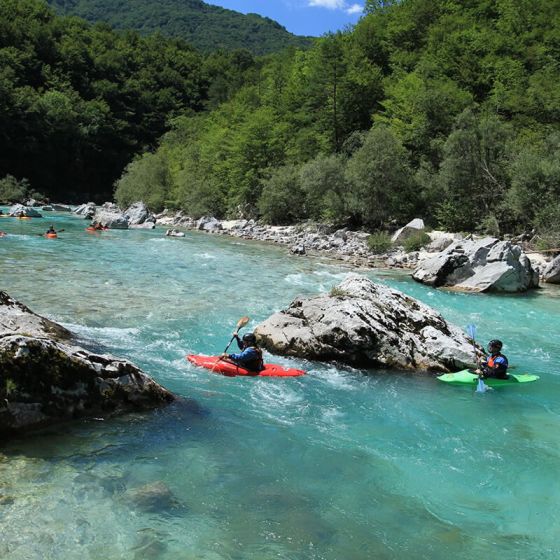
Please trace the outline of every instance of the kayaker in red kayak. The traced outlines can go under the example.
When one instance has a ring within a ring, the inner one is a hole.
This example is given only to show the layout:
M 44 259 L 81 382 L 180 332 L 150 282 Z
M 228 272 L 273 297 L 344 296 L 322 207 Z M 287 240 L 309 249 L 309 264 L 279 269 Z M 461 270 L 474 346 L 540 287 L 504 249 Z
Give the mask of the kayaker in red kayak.
M 252 333 L 247 333 L 240 339 L 236 330 L 233 335 L 237 342 L 238 346 L 241 351 L 240 353 L 222 354 L 222 359 L 226 359 L 246 369 L 256 372 L 261 372 L 264 368 L 262 352 L 258 345 L 256 336 Z

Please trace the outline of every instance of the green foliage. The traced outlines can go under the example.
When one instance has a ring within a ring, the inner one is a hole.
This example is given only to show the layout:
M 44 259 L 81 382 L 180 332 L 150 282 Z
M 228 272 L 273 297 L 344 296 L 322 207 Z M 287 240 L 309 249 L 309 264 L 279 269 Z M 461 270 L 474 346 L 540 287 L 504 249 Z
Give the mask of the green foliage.
M 4 0 L 0 7 L 0 175 L 26 176 L 51 198 L 102 199 L 126 166 L 115 193 L 119 201 L 143 198 L 156 208 L 167 204 L 192 214 L 260 218 L 279 224 L 308 218 L 377 229 L 394 219 L 404 223 L 417 216 L 447 229 L 498 234 L 536 228 L 540 236 L 551 230 L 547 210 L 556 206 L 560 192 L 560 67 L 554 63 L 558 58 L 560 0 L 519 1 L 447 0 L 367 1 L 366 14 L 353 29 L 317 38 L 309 49 L 292 48 L 256 59 L 250 37 L 242 49 L 231 48 L 229 29 L 217 38 L 205 15 L 232 13 L 208 7 L 203 18 L 200 0 L 181 0 L 187 19 L 177 13 L 178 0 L 136 0 L 132 3 L 103 0 L 51 0 L 60 8 L 119 25 L 151 29 L 154 23 L 166 33 L 201 24 L 209 45 L 229 45 L 203 57 L 184 42 L 130 32 L 116 33 L 107 25 L 90 26 L 77 18 L 58 18 L 40 0 Z M 254 36 L 258 40 L 261 20 L 256 25 Z
M 413 233 L 403 241 L 403 247 L 406 252 L 418 251 L 427 245 L 431 240 L 429 235 L 423 231 L 420 231 Z
M 389 128 L 382 126 L 375 126 L 369 133 L 362 147 L 357 150 L 349 161 L 346 170 L 346 177 L 349 184 L 349 202 L 351 210 L 360 222 L 377 228 L 389 219 L 406 219 L 414 206 L 414 189 L 412 172 L 408 164 L 407 152 Z
M 541 227 L 547 220 L 542 218 L 550 208 L 554 208 L 560 198 L 560 133 L 555 133 L 542 138 L 531 135 L 521 140 L 520 145 L 513 153 L 510 170 L 511 180 L 511 189 L 508 194 L 508 201 L 519 222 L 526 225 L 532 224 Z
M 114 199 L 121 208 L 125 208 L 137 201 L 142 201 L 153 211 L 160 211 L 164 208 L 169 192 L 171 180 L 167 162 L 163 153 L 146 153 L 128 165 L 122 177 L 117 181 Z
M 259 209 L 263 219 L 268 223 L 275 224 L 290 224 L 305 216 L 305 209 L 302 205 L 303 194 L 301 189 L 299 169 L 294 166 L 286 166 L 275 169 L 269 179 L 265 180 L 262 195 L 259 201 Z
M 324 220 L 336 223 L 344 222 L 348 211 L 346 199 L 347 183 L 344 175 L 346 162 L 338 155 L 320 155 L 302 166 L 300 173 L 301 188 L 305 195 L 307 203 L 308 214 L 312 219 L 320 221 Z
M 93 22 L 102 21 L 117 29 L 134 29 L 144 33 L 160 32 L 166 36 L 180 38 L 188 41 L 200 50 L 209 51 L 220 49 L 231 50 L 245 47 L 255 54 L 264 54 L 278 51 L 290 47 L 308 47 L 311 43 L 311 38 L 295 36 L 272 19 L 252 13 L 246 15 L 197 0 L 129 0 L 122 2 L 111 0 L 48 0 L 61 14 L 78 16 Z
M 23 203 L 26 199 L 29 188 L 29 182 L 25 178 L 19 181 L 11 175 L 7 175 L 2 179 L 0 179 L 0 203 L 6 204 L 19 203 Z
M 135 154 L 153 146 L 168 126 L 168 118 L 185 111 L 199 111 L 204 108 L 207 82 L 202 70 L 202 57 L 185 43 L 156 36 L 143 38 L 132 32 L 117 34 L 105 26 L 90 26 L 75 18 L 69 19 L 58 17 L 40 0 L 4 0 L 0 7 L 0 174 L 26 175 L 37 189 L 54 199 L 79 200 L 103 200 L 111 195 L 113 183 Z
M 537 248 L 548 250 L 560 248 L 560 203 L 558 200 L 553 203 L 544 206 L 537 214 L 535 224 L 538 234 Z
M 387 233 L 382 231 L 378 231 L 373 233 L 368 237 L 367 242 L 368 246 L 370 250 L 373 254 L 381 254 L 385 253 L 391 249 L 393 244 L 392 245 L 391 236 Z
M 343 298 L 347 296 L 349 294 L 344 290 L 342 289 L 337 286 L 333 286 L 330 291 L 329 293 L 330 297 L 339 298 Z
M 488 216 L 497 214 L 508 187 L 506 146 L 511 137 L 510 128 L 500 119 L 494 115 L 484 114 L 480 115 L 468 108 L 458 117 L 455 129 L 449 136 L 443 148 L 444 157 L 437 177 L 442 202 L 437 211 L 440 225 L 455 231 L 463 229 L 472 231 Z

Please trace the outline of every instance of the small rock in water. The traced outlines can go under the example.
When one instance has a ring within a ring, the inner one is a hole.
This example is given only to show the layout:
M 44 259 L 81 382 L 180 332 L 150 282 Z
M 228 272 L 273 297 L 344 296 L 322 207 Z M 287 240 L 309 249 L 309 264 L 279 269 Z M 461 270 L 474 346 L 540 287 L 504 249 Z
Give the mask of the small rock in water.
M 150 513 L 173 513 L 174 511 L 183 510 L 184 506 L 180 502 L 165 483 L 161 481 L 149 483 L 137 488 L 128 490 L 125 494 L 125 500 L 139 510 Z

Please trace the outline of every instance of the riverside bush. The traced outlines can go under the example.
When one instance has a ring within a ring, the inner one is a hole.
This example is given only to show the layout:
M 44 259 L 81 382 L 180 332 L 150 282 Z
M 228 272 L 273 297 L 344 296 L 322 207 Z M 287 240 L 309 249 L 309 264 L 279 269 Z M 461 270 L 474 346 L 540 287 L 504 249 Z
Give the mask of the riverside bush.
M 368 237 L 367 242 L 369 248 L 372 253 L 377 254 L 381 254 L 386 252 L 392 247 L 392 243 L 391 238 L 386 232 L 379 231 L 372 234 Z
M 412 234 L 411 236 L 404 240 L 403 245 L 406 252 L 418 251 L 429 243 L 431 239 L 429 235 L 423 231 Z
M 0 181 L 0 203 L 8 204 L 13 203 L 24 202 L 29 188 L 29 182 L 25 178 L 19 181 L 11 175 L 7 175 L 2 179 Z

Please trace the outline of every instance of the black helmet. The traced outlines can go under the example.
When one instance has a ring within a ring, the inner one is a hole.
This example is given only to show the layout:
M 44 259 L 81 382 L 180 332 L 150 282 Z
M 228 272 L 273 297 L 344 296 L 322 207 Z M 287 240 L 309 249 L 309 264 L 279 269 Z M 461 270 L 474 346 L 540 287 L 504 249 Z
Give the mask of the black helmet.
M 257 344 L 257 340 L 255 335 L 252 333 L 247 333 L 243 335 L 242 340 L 244 344 L 246 347 L 253 346 Z
M 488 352 L 492 352 L 494 351 L 499 352 L 502 348 L 503 344 L 500 340 L 494 339 L 489 342 L 487 348 Z

